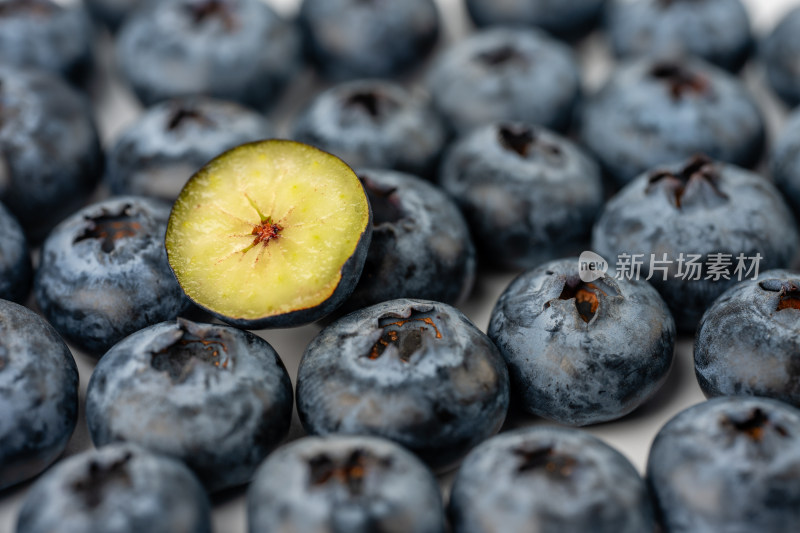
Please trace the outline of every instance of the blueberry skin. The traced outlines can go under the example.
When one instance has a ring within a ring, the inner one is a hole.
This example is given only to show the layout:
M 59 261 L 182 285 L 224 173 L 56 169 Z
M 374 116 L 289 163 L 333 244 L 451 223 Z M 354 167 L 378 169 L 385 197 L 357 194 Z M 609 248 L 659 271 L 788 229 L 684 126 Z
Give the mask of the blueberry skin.
M 86 7 L 92 18 L 105 25 L 113 32 L 117 31 L 126 17 L 141 4 L 141 0 L 84 0 Z
M 156 197 L 173 202 L 188 179 L 204 165 L 219 154 L 244 143 L 271 138 L 274 132 L 270 123 L 259 114 L 235 103 L 200 97 L 187 97 L 162 102 L 151 107 L 123 132 L 109 153 L 105 179 L 114 194 L 130 194 Z
M 759 275 L 758 280 L 748 280 L 736 284 L 720 296 L 703 316 L 697 331 L 694 347 L 695 372 L 699 385 L 707 397 L 738 395 L 770 397 L 800 407 L 800 367 L 796 358 L 800 351 L 800 272 L 783 270 L 770 270 Z
M 797 56 L 800 52 L 800 39 L 796 38 L 800 30 L 800 7 L 796 7 L 787 13 L 764 40 L 761 44 L 760 51 L 762 62 L 765 66 L 767 81 L 772 90 L 790 107 L 794 107 L 800 104 L 800 76 L 795 65 Z
M 626 58 L 636 56 L 693 55 L 729 71 L 738 71 L 746 62 L 754 46 L 749 15 L 741 0 L 647 0 L 634 2 L 623 0 L 612 0 L 606 15 L 606 25 L 614 53 L 619 57 Z
M 653 287 L 644 281 L 618 280 L 607 274 L 590 283 L 583 283 L 579 277 L 578 261 L 576 257 L 548 262 L 517 277 L 502 294 L 493 309 L 487 334 L 494 341 L 507 363 L 515 397 L 525 411 L 572 426 L 581 426 L 614 420 L 628 414 L 655 394 L 667 378 L 673 358 L 676 333 L 673 319 L 665 304 Z
M 264 108 L 274 103 L 284 86 L 301 67 L 301 34 L 293 23 L 283 19 L 261 0 L 162 0 L 145 4 L 127 17 L 117 37 L 116 54 L 123 77 L 127 80 L 141 101 L 148 106 L 165 99 L 190 95 L 205 95 L 235 101 L 257 108 Z
M 336 435 L 325 437 L 306 437 L 282 447 L 267 458 L 259 469 L 247 495 L 248 531 L 252 533 L 279 531 L 296 531 L 306 533 L 367 533 L 396 531 L 406 533 L 444 533 L 446 529 L 441 494 L 434 476 L 415 456 L 392 442 L 373 437 Z
M 666 60 L 644 58 L 627 64 L 619 68 L 600 91 L 588 99 L 582 114 L 581 138 L 585 146 L 593 153 L 609 175 L 620 187 L 640 174 L 658 165 L 669 164 L 703 152 L 710 157 L 745 167 L 753 167 L 758 163 L 764 150 L 765 138 L 764 119 L 757 105 L 742 83 L 731 75 L 697 59 Z
M 480 31 L 447 48 L 433 64 L 428 76 L 427 85 L 433 99 L 434 106 L 452 130 L 461 135 L 474 127 L 498 121 L 517 121 L 539 125 L 558 131 L 564 131 L 570 126 L 574 110 L 580 98 L 581 87 L 580 74 L 575 57 L 567 46 L 536 30 L 497 28 Z
M 0 64 L 11 66 L 40 69 L 76 82 L 84 81 L 90 70 L 92 62 L 92 27 L 90 19 L 84 7 L 79 3 L 73 3 L 68 6 L 48 0 L 0 0 Z
M 32 486 L 23 503 L 18 520 L 16 533 L 139 533 L 211 533 L 210 504 L 203 488 L 189 469 L 178 461 L 151 453 L 138 446 L 127 444 L 115 444 L 96 450 L 89 450 L 60 462 Z
M 293 398 L 290 379 L 282 362 L 271 346 L 261 338 L 230 326 L 194 323 L 183 318 L 146 328 L 127 337 L 106 353 L 96 367 L 88 386 L 86 402 L 86 416 L 92 440 L 96 446 L 122 441 L 137 443 L 153 451 L 181 459 L 192 468 L 209 491 L 215 491 L 249 482 L 259 462 L 287 435 L 291 419 Z
M 352 313 L 329 325 L 308 345 L 299 366 L 297 382 L 297 407 L 301 422 L 309 434 L 324 435 L 334 433 L 375 435 L 395 441 L 414 452 L 434 469 L 443 469 L 451 465 L 481 441 L 499 431 L 507 411 L 509 399 L 508 376 L 504 362 L 493 343 L 458 310 L 445 304 L 423 300 L 399 299 L 378 304 Z
M 619 452 L 587 433 L 574 429 L 541 426 L 505 433 L 490 439 L 471 452 L 464 461 L 454 481 L 449 508 L 454 533 L 486 533 L 493 532 L 520 533 L 534 531 L 541 533 L 642 533 L 654 531 L 655 523 L 647 486 L 632 464 Z
M 595 26 L 606 5 L 606 0 L 502 0 L 466 0 L 466 8 L 471 19 L 478 27 L 493 26 L 536 26 L 560 38 L 572 40 L 584 35 Z
M 386 78 L 402 74 L 421 62 L 431 53 L 439 38 L 441 21 L 435 2 L 431 0 L 405 0 L 401 2 L 386 0 L 302 0 L 299 12 L 299 24 L 303 30 L 307 52 L 318 69 L 325 77 L 337 80 L 361 78 Z
M 393 82 L 381 80 L 358 80 L 339 84 L 319 94 L 294 121 L 293 138 L 337 155 L 353 167 L 369 167 L 395 169 L 427 177 L 434 174 L 441 152 L 447 140 L 445 128 L 438 116 L 431 108 L 427 99 L 417 92 L 412 92 Z
M 475 129 L 452 144 L 444 157 L 439 177 L 439 184 L 457 203 L 466 217 L 481 258 L 496 266 L 509 269 L 530 268 L 552 259 L 586 250 L 592 225 L 602 207 L 604 196 L 600 169 L 594 161 L 572 142 L 545 129 L 520 123 L 496 123 Z
M 103 155 L 88 101 L 81 95 L 56 76 L 44 72 L 0 66 L 0 199 L 16 217 L 25 230 L 29 239 L 41 240 L 56 223 L 80 207 L 91 193 L 102 175 Z
M 30 290 L 33 271 L 29 248 L 22 228 L 13 216 L 1 202 L 0 205 L 0 299 L 9 300 L 20 303 L 27 299 Z
M 767 398 L 725 397 L 710 400 L 688 408 L 674 417 L 659 431 L 650 450 L 646 476 L 656 504 L 661 514 L 665 533 L 715 533 L 719 532 L 742 533 L 752 531 L 775 533 L 791 531 L 800 521 L 800 411 L 786 404 Z
M 789 115 L 785 126 L 773 145 L 770 163 L 770 168 L 775 184 L 783 194 L 785 199 L 796 215 L 800 217 L 800 110 Z
M 167 261 L 164 239 L 170 206 L 157 200 L 141 197 L 114 197 L 91 205 L 75 213 L 56 227 L 43 244 L 40 264 L 34 280 L 34 295 L 43 313 L 61 334 L 94 357 L 99 357 L 114 344 L 126 336 L 147 326 L 175 317 L 187 308 L 189 302 L 173 275 Z
M 413 175 L 393 171 L 374 169 L 356 170 L 369 199 L 373 213 L 373 232 L 362 274 L 351 296 L 336 312 L 343 314 L 385 301 L 400 298 L 426 299 L 451 304 L 461 303 L 469 294 L 475 281 L 476 261 L 475 250 L 466 223 L 457 206 L 441 189 Z
M 6 300 L 0 300 L 0 490 L 31 478 L 41 472 L 63 452 L 76 425 L 78 414 L 78 373 L 76 364 L 67 346 L 50 325 L 31 310 Z
M 684 163 L 667 165 L 640 176 L 625 187 L 607 203 L 593 230 L 592 249 L 613 265 L 617 263 L 621 254 L 643 254 L 642 278 L 648 277 L 651 254 L 655 253 L 657 261 L 663 259 L 664 252 L 671 263 L 665 281 L 662 272 L 656 272 L 650 281 L 659 291 L 674 315 L 679 330 L 693 333 L 703 313 L 727 289 L 738 280 L 736 269 L 739 253 L 749 258 L 761 254 L 759 271 L 789 267 L 798 249 L 798 235 L 794 218 L 775 187 L 763 177 L 735 166 L 697 157 Z M 700 280 L 677 278 L 681 253 L 701 255 Z M 726 268 L 726 275 L 732 279 L 706 279 L 709 275 L 710 254 L 730 254 L 731 267 Z M 753 271 L 748 276 L 745 269 L 741 278 L 752 277 Z

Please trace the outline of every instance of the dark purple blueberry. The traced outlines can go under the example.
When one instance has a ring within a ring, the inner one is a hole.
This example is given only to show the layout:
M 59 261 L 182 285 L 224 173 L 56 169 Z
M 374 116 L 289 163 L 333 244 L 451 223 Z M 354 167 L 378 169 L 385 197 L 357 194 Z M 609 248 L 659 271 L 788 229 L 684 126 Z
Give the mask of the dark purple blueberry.
M 800 7 L 796 7 L 787 13 L 783 17 L 761 44 L 760 50 L 762 62 L 765 66 L 767 82 L 772 89 L 786 104 L 792 107 L 800 104 L 800 70 L 797 66 L 797 57 L 800 52 L 800 40 L 797 36 L 800 32 Z
M 304 31 L 307 50 L 320 72 L 327 77 L 340 80 L 359 78 L 384 78 L 398 75 L 421 63 L 431 52 L 438 40 L 440 32 L 440 17 L 435 2 L 430 0 L 304 0 L 300 3 L 299 22 Z
M 203 488 L 189 469 L 181 463 L 170 458 L 152 454 L 139 447 L 128 444 L 117 444 L 94 450 L 89 450 L 60 462 L 35 483 L 26 495 L 17 524 L 16 533 L 196 533 L 211 533 L 210 504 Z
M 466 0 L 466 7 L 473 22 L 479 27 L 490 26 L 536 26 L 558 37 L 571 40 L 582 36 L 592 29 L 600 19 L 607 0 Z
M 775 187 L 763 177 L 735 166 L 713 161 L 703 156 L 698 156 L 683 163 L 668 165 L 643 174 L 629 184 L 607 203 L 593 231 L 593 250 L 617 267 L 618 275 L 646 277 L 657 288 L 669 306 L 681 331 L 693 332 L 705 310 L 728 288 L 738 281 L 756 276 L 759 271 L 789 267 L 798 249 L 798 235 L 796 221 Z
M 326 437 L 307 437 L 280 448 L 263 463 L 248 491 L 248 533 L 287 532 L 320 533 L 375 533 L 379 532 L 416 533 L 445 533 L 446 527 L 440 490 L 431 472 L 413 455 L 391 441 L 365 436 L 330 436 Z
M 785 199 L 794 212 L 796 216 L 800 216 L 800 109 L 790 115 L 784 128 L 772 146 L 771 161 L 771 171 L 775 184 L 783 194 Z
M 78 371 L 74 360 L 67 346 L 51 326 L 31 310 L 6 300 L 0 300 L 0 490 L 31 478 L 43 471 L 63 452 L 76 425 L 78 414 Z
M 657 434 L 650 450 L 647 468 L 647 479 L 659 511 L 665 533 L 703 533 L 732 532 L 786 533 L 793 530 L 800 521 L 800 411 L 784 403 L 765 398 L 723 397 L 695 405 L 677 414 Z
M 548 427 L 533 427 L 499 435 L 490 439 L 471 452 L 464 461 L 454 481 L 449 508 L 454 533 L 551 533 L 580 532 L 605 533 L 653 533 L 655 526 L 652 507 L 646 485 L 634 466 L 620 453 L 595 437 L 575 429 Z
M 588 100 L 583 112 L 581 136 L 584 144 L 590 149 L 613 180 L 621 187 L 640 174 L 656 166 L 682 160 L 699 153 L 744 167 L 753 167 L 760 161 L 765 145 L 765 126 L 761 112 L 753 98 L 739 79 L 698 59 L 668 59 L 646 58 L 621 66 L 602 89 Z
M 508 407 L 508 374 L 503 360 L 493 343 L 459 311 L 445 304 L 421 300 L 400 299 L 382 303 L 350 314 L 330 324 L 308 345 L 300 364 L 297 381 L 297 406 L 301 421 L 309 433 L 322 436 L 336 433 L 375 435 L 393 440 L 409 449 L 434 468 L 441 469 L 450 466 L 481 441 L 500 430 Z
M 339 156 L 352 167 L 369 167 L 401 170 L 426 177 L 433 175 L 446 139 L 444 126 L 425 98 L 419 92 L 412 92 L 393 82 L 378 80 L 360 80 L 340 84 L 319 94 L 295 121 L 293 136 L 296 140 L 310 144 Z
M 706 396 L 749 395 L 775 398 L 796 406 L 800 406 L 800 307 L 800 271 L 771 270 L 763 273 L 757 279 L 737 283 L 720 296 L 703 316 L 697 331 L 694 348 L 695 372 L 701 388 Z
M 164 246 L 164 239 L 171 206 L 158 200 L 141 197 L 123 196 L 108 199 L 91 205 L 75 213 L 56 227 L 43 244 L 40 263 L 35 276 L 34 289 L 36 300 L 43 313 L 61 334 L 94 357 L 99 357 L 114 344 L 126 336 L 147 326 L 176 317 L 190 304 L 170 270 Z
M 274 104 L 284 86 L 301 67 L 301 40 L 299 31 L 292 22 L 283 19 L 266 3 L 260 0 L 161 0 L 146 3 L 125 19 L 116 43 L 116 56 L 122 73 L 144 105 L 151 105 L 161 100 L 188 95 L 204 95 L 238 102 L 257 108 L 264 108 Z
M 16 217 L 30 239 L 41 240 L 54 225 L 81 206 L 92 192 L 101 177 L 103 169 L 103 155 L 89 104 L 84 97 L 54 75 L 40 71 L 24 70 L 0 65 L 0 199 Z
M 559 131 L 567 130 L 571 122 L 574 110 L 580 98 L 581 84 L 579 69 L 571 50 L 542 32 L 530 29 L 495 28 L 480 31 L 447 48 L 432 66 L 428 76 L 428 87 L 432 95 L 434 105 L 449 127 L 460 135 L 475 127 L 500 121 L 516 121 L 539 125 Z
M 219 154 L 244 143 L 270 138 L 273 134 L 273 129 L 269 122 L 260 114 L 234 103 L 199 97 L 167 100 L 151 107 L 123 132 L 109 153 L 105 178 L 113 194 L 132 194 L 162 198 L 171 202 L 175 200 L 188 179 L 204 165 Z
M 600 170 L 597 164 L 572 142 L 545 129 L 518 123 L 499 123 L 475 129 L 452 144 L 445 155 L 439 177 L 440 185 L 458 204 L 466 218 L 481 259 L 491 264 L 510 269 L 529 268 L 555 258 L 578 253 L 586 249 L 592 225 L 602 207 L 603 191 Z
M 673 358 L 676 334 L 674 321 L 661 297 L 651 285 L 643 281 L 617 279 L 600 271 L 593 281 L 583 281 L 586 273 L 577 257 L 549 262 L 524 273 L 514 280 L 500 297 L 492 313 L 488 332 L 508 364 L 514 398 L 525 411 L 565 424 L 580 426 L 613 420 L 628 414 L 653 396 L 666 380 Z
M 10 212 L 0 202 L 0 299 L 22 302 L 26 300 L 30 291 L 33 272 L 30 251 L 22 228 Z
M 290 424 L 293 400 L 291 383 L 285 367 L 271 346 L 262 338 L 230 326 L 195 323 L 182 319 L 145 328 L 127 337 L 107 352 L 99 362 L 89 383 L 86 400 L 86 417 L 92 440 L 96 446 L 122 441 L 137 443 L 155 452 L 179 458 L 192 468 L 209 491 L 215 491 L 249 482 L 258 464 L 286 437 Z

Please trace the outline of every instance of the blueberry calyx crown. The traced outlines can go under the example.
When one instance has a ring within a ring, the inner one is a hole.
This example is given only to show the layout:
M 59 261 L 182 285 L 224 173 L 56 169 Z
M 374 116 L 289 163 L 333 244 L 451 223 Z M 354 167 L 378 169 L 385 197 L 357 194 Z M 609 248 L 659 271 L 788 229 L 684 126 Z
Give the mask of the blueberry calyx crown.
M 693 93 L 701 94 L 709 90 L 710 84 L 707 78 L 689 69 L 687 66 L 677 62 L 667 61 L 655 63 L 650 71 L 650 76 L 665 83 L 673 100 L 679 100 L 685 95 Z
M 714 207 L 728 201 L 728 196 L 720 189 L 719 184 L 721 178 L 718 168 L 711 159 L 703 155 L 696 155 L 677 173 L 662 170 L 656 171 L 650 175 L 646 191 L 648 194 L 656 187 L 660 187 L 668 192 L 675 206 L 679 210 L 697 205 L 707 207 Z
M 143 228 L 141 217 L 134 213 L 132 205 L 126 203 L 118 214 L 112 214 L 105 210 L 100 215 L 92 217 L 84 217 L 88 224 L 85 230 L 74 239 L 73 244 L 90 239 L 101 240 L 101 250 L 106 253 L 112 253 L 116 246 L 116 241 L 126 238 L 134 237 L 140 234 Z
M 791 309 L 800 310 L 800 281 L 792 280 L 786 281 L 775 279 L 770 279 L 759 282 L 759 287 L 766 291 L 779 293 L 779 298 L 777 311 L 781 311 L 787 309 Z
M 764 438 L 768 429 L 773 429 L 775 433 L 782 437 L 786 437 L 789 435 L 787 430 L 782 426 L 773 422 L 765 411 L 760 408 L 755 408 L 748 413 L 743 417 L 734 418 L 730 415 L 724 416 L 721 422 L 722 426 L 738 433 L 743 434 L 755 442 L 761 442 Z
M 543 472 L 550 477 L 555 478 L 566 478 L 570 477 L 579 463 L 576 458 L 558 452 L 551 446 L 530 450 L 523 448 L 518 448 L 513 450 L 513 454 L 520 459 L 520 463 L 517 469 L 517 474 L 523 474 L 535 472 Z
M 56 7 L 50 0 L 11 0 L 0 3 L 0 17 L 25 11 L 37 15 L 46 15 L 52 13 Z
M 237 21 L 228 4 L 225 0 L 204 0 L 197 2 L 192 2 L 185 6 L 189 13 L 195 25 L 199 25 L 211 19 L 216 18 L 220 19 L 227 31 L 231 31 L 237 28 Z
M 364 90 L 347 95 L 343 102 L 343 108 L 358 111 L 364 113 L 369 117 L 374 120 L 389 114 L 395 110 L 399 105 L 395 99 L 381 91 L 371 90 Z
M 400 198 L 396 193 L 397 187 L 385 187 L 373 180 L 367 175 L 361 175 L 359 178 L 366 193 L 373 212 L 373 226 L 376 228 L 384 224 L 394 224 L 407 217 L 402 209 Z
M 528 158 L 533 150 L 544 155 L 549 159 L 555 159 L 560 160 L 562 155 L 562 151 L 560 147 L 554 144 L 544 141 L 531 127 L 520 125 L 512 125 L 504 124 L 499 127 L 497 133 L 498 141 L 502 148 L 508 151 L 513 152 L 523 158 Z
M 309 472 L 309 484 L 312 488 L 326 485 L 333 481 L 337 482 L 346 487 L 351 496 L 360 496 L 363 491 L 364 479 L 368 470 L 378 466 L 385 468 L 391 467 L 391 458 L 379 458 L 362 449 L 354 449 L 344 461 L 337 461 L 326 454 L 322 453 L 308 460 Z
M 598 280 L 594 282 L 583 282 L 578 276 L 573 277 L 565 277 L 563 288 L 557 299 L 567 301 L 574 300 L 576 310 L 580 318 L 587 324 L 595 317 L 601 306 L 601 298 L 611 296 L 617 296 L 618 292 L 612 287 Z M 553 299 L 545 303 L 544 308 L 550 307 Z
M 132 457 L 132 452 L 126 452 L 122 457 L 108 464 L 103 464 L 95 460 L 90 461 L 87 474 L 73 483 L 71 487 L 74 492 L 82 497 L 83 501 L 87 508 L 92 509 L 97 508 L 102 502 L 110 486 L 115 485 L 125 487 L 132 487 L 132 482 L 126 465 Z
M 414 310 L 408 317 L 385 316 L 379 320 L 379 327 L 383 328 L 383 333 L 376 343 L 371 348 L 367 358 L 372 361 L 381 358 L 388 347 L 393 344 L 397 349 L 397 356 L 403 363 L 409 363 L 414 354 L 422 347 L 425 338 L 443 339 L 440 330 L 429 311 Z
M 172 111 L 167 121 L 167 131 L 174 131 L 181 128 L 189 122 L 194 122 L 206 126 L 214 125 L 213 124 L 209 117 L 208 117 L 198 110 L 184 106 L 176 106 Z
M 504 44 L 478 53 L 476 57 L 477 61 L 487 67 L 497 67 L 522 63 L 527 63 L 526 57 L 515 47 L 508 44 Z
M 151 367 L 160 372 L 166 372 L 174 384 L 183 382 L 193 370 L 197 362 L 207 364 L 222 370 L 228 369 L 232 362 L 226 345 L 220 337 L 207 335 L 203 328 L 184 320 L 178 319 L 179 329 L 178 335 L 170 344 L 152 352 L 151 359 Z M 169 332 L 171 336 L 175 332 Z

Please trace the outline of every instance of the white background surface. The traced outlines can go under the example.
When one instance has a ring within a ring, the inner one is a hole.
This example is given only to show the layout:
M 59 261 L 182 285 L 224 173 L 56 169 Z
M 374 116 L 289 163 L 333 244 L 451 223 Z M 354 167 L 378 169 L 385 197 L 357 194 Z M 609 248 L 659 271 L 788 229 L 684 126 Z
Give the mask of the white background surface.
M 692 345 L 690 337 L 679 340 L 675 361 L 669 380 L 655 398 L 630 415 L 620 420 L 586 429 L 621 451 L 643 472 L 650 444 L 658 429 L 677 412 L 704 399 L 695 381 L 692 364 Z M 96 101 L 99 125 L 106 146 L 113 141 L 121 130 L 137 116 L 141 109 L 127 89 L 109 75 L 107 67 Z M 485 332 L 494 303 L 514 274 L 484 274 L 479 277 L 472 297 L 460 308 Z M 259 332 L 281 355 L 293 380 L 304 348 L 318 330 L 318 326 L 307 326 L 302 328 Z M 219 533 L 238 533 L 246 531 L 244 489 L 237 489 L 214 497 L 214 532 Z M 580 44 L 580 49 L 587 89 L 595 88 L 606 78 L 611 64 L 605 42 L 601 36 L 595 35 Z M 312 73 L 306 72 L 269 115 L 284 128 L 288 118 L 301 108 L 318 86 L 318 82 Z M 762 71 L 758 64 L 750 64 L 743 73 L 748 84 L 759 99 L 767 115 L 773 137 L 780 127 L 786 111 L 764 88 Z M 800 5 L 800 0 L 745 0 L 759 36 L 769 31 L 782 14 L 792 7 Z M 73 348 L 81 376 L 81 419 L 65 454 L 70 455 L 91 447 L 83 416 L 83 403 L 86 386 L 95 363 Z M 472 30 L 460 0 L 438 0 L 444 13 L 445 33 L 443 44 L 456 40 Z M 13 533 L 19 507 L 30 483 L 0 493 L 0 533 Z M 296 11 L 297 0 L 265 0 L 284 14 L 291 15 Z M 516 415 L 508 421 L 506 427 L 547 423 L 542 420 Z M 295 415 L 289 439 L 297 438 L 304 433 Z M 101 54 L 105 67 L 109 66 L 109 40 L 103 39 Z M 451 475 L 441 476 L 443 488 L 447 490 Z

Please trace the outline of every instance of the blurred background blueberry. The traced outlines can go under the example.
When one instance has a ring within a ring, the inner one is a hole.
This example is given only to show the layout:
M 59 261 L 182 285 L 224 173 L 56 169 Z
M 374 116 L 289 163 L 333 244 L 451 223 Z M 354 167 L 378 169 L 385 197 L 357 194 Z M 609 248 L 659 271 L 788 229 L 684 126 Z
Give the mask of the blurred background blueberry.
M 797 66 L 797 58 L 800 53 L 800 40 L 798 36 L 800 32 L 800 6 L 788 11 L 773 29 L 771 33 L 765 37 L 760 47 L 761 57 L 766 70 L 766 80 L 772 89 L 788 106 L 793 107 L 800 104 L 800 70 Z
M 87 10 L 94 19 L 104 24 L 112 31 L 118 30 L 125 18 L 140 5 L 144 3 L 142 0 L 84 0 Z
M 11 213 L 0 202 L 0 299 L 23 302 L 27 299 L 31 286 L 33 271 L 29 247 L 23 230 Z
M 592 29 L 601 17 L 607 0 L 466 0 L 466 7 L 471 19 L 478 27 L 491 26 L 536 26 L 559 38 L 574 39 L 582 36 Z
M 797 217 L 800 217 L 800 109 L 788 115 L 786 124 L 772 145 L 770 165 L 771 173 L 775 183 L 783 194 L 785 199 Z

